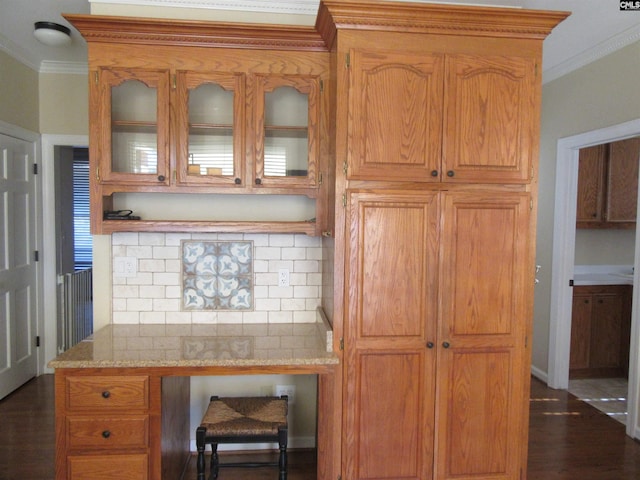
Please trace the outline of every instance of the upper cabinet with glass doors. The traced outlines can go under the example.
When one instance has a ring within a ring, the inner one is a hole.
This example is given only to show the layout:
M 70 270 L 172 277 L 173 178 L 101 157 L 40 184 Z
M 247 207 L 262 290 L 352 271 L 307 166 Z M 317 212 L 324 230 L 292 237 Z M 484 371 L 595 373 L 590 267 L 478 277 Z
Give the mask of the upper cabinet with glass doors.
M 102 183 L 205 185 L 264 188 L 314 187 L 317 183 L 317 167 L 319 152 L 319 80 L 317 76 L 248 75 L 241 73 L 219 73 L 179 71 L 172 75 L 175 98 L 172 109 L 170 97 L 170 73 L 166 71 L 141 71 L 106 69 L 99 71 L 101 86 L 102 125 L 111 127 L 102 131 L 101 154 L 102 163 L 97 176 Z M 175 143 L 175 165 L 169 161 L 171 149 Z M 171 123 L 175 129 L 175 134 L 169 134 Z M 172 124 L 169 111 L 176 113 Z M 175 169 L 172 182 L 170 169 Z
M 181 71 L 177 73 L 176 85 L 177 93 L 176 109 L 177 115 L 177 183 L 184 184 L 244 185 L 244 166 L 245 76 L 240 74 L 201 73 Z
M 95 177 L 104 183 L 169 185 L 169 71 L 165 70 L 100 69 L 97 73 L 99 86 L 100 158 Z
M 80 31 L 89 44 L 90 102 L 91 221 L 93 234 L 129 231 L 303 233 L 315 235 L 331 234 L 333 201 L 330 187 L 335 171 L 329 139 L 331 110 L 330 86 L 330 56 L 326 43 L 315 28 L 304 26 L 239 24 L 71 14 L 67 17 Z M 133 211 L 129 218 L 104 214 L 108 211 Z
M 255 144 L 254 181 L 255 185 L 273 186 L 302 187 L 315 185 L 317 177 L 319 110 L 319 87 L 317 78 L 296 76 L 292 77 L 259 75 L 256 79 L 257 101 L 255 116 L 255 124 L 256 140 Z

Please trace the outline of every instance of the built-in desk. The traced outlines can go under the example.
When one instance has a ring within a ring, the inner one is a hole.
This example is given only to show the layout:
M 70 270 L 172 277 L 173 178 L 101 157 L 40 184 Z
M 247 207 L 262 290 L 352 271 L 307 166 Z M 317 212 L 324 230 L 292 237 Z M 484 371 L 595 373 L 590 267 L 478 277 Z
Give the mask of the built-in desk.
M 190 454 L 189 401 L 190 376 L 258 374 L 317 374 L 318 378 L 318 480 L 336 479 L 340 473 L 340 442 L 339 397 L 336 390 L 339 359 L 331 350 L 331 333 L 324 322 L 310 324 L 125 325 L 109 325 L 50 362 L 49 366 L 55 369 L 56 397 L 56 480 L 85 480 L 99 478 L 118 480 L 179 480 Z

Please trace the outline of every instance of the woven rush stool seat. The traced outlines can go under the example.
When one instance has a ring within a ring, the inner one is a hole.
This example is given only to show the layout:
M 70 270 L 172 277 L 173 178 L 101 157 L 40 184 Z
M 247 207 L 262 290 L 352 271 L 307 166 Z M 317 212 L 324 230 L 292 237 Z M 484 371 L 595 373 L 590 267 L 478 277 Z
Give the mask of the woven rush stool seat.
M 287 422 L 288 404 L 288 396 L 276 397 L 224 397 L 212 396 L 208 407 L 199 426 L 196 430 L 197 464 L 197 480 L 204 480 L 205 464 L 205 445 L 210 444 L 212 449 L 210 467 L 210 479 L 218 479 L 219 467 L 242 467 L 279 466 L 279 480 L 287 480 L 287 438 L 288 426 Z M 277 442 L 279 446 L 279 457 L 278 462 L 264 462 L 220 463 L 217 448 L 219 443 L 261 443 L 263 442 Z

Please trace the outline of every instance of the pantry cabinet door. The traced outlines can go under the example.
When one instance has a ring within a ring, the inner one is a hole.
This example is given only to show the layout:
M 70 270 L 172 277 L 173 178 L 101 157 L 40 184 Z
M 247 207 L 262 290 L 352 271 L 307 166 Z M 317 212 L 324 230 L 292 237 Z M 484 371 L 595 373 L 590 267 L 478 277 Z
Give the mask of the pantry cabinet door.
M 418 181 L 423 182 L 440 181 L 440 168 L 442 121 L 443 56 L 434 54 L 398 53 L 352 50 L 350 54 L 349 116 L 348 125 L 349 146 L 347 175 L 349 179 Z
M 437 406 L 436 418 L 441 419 L 436 427 L 437 479 L 465 479 L 486 478 L 505 480 L 519 479 L 521 461 L 526 452 L 528 400 L 528 374 L 530 349 L 526 348 L 533 290 L 533 267 L 528 250 L 530 246 L 530 195 L 501 193 L 450 193 L 444 195 L 443 261 L 440 267 L 440 283 L 442 294 L 442 320 L 439 328 Z
M 343 407 L 345 411 L 343 454 L 345 478 L 356 480 L 373 479 L 431 479 L 433 464 L 435 339 L 437 307 L 436 268 L 438 235 L 438 195 L 433 193 L 371 192 L 357 192 L 349 194 L 348 286 L 346 312 L 344 371 L 346 387 Z
M 532 177 L 534 146 L 532 139 L 537 137 L 539 91 L 537 87 L 535 60 L 529 58 L 494 56 L 451 55 L 446 58 L 443 152 L 444 181 L 463 182 L 474 181 L 484 183 L 528 183 Z

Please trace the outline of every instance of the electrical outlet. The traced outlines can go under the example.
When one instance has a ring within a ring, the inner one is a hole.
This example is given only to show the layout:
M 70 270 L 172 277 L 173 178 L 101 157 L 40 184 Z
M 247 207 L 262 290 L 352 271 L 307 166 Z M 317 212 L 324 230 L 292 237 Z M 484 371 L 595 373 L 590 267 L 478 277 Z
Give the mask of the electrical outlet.
M 137 274 L 137 257 L 114 257 L 113 273 L 115 277 L 135 277 Z
M 278 274 L 278 286 L 282 287 L 286 287 L 290 286 L 289 271 L 288 269 L 282 268 L 280 268 Z
M 295 385 L 275 385 L 275 396 L 279 396 L 286 395 L 288 396 L 288 401 L 289 405 L 293 405 L 295 402 L 295 392 L 296 388 Z

